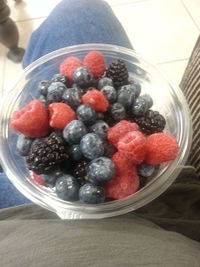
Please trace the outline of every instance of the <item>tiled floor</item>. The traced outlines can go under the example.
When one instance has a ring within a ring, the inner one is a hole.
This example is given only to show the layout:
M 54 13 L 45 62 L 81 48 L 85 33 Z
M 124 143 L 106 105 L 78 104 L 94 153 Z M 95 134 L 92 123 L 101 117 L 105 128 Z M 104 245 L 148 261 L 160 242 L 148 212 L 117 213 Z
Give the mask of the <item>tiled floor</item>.
M 114 12 L 121 22 L 125 29 L 136 51 L 137 51 L 151 61 L 158 64 L 161 69 L 172 82 L 179 84 L 180 81 L 190 55 L 200 31 L 200 0 L 107 0 Z M 11 9 L 11 18 L 17 22 L 20 35 L 20 46 L 26 48 L 27 43 L 32 31 L 37 28 L 60 0 L 24 0 L 17 5 L 13 0 L 7 0 Z M 11 88 L 22 70 L 21 65 L 13 63 L 6 58 L 7 49 L 0 45 L 0 93 Z

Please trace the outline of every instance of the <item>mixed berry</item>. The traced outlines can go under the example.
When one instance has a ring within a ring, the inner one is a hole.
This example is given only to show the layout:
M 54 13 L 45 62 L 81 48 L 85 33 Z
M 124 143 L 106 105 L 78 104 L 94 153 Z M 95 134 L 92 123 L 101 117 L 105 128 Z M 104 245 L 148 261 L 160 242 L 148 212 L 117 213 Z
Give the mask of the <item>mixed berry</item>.
M 41 81 L 38 86 L 39 97 L 29 103 L 19 111 L 14 112 L 11 119 L 11 128 L 19 133 L 16 149 L 19 155 L 24 157 L 28 168 L 32 173 L 33 181 L 41 186 L 53 188 L 59 198 L 68 201 L 80 201 L 85 203 L 94 204 L 112 200 L 118 200 L 131 195 L 145 185 L 145 181 L 154 175 L 161 163 L 167 162 L 175 159 L 178 152 L 178 143 L 172 135 L 164 131 L 166 123 L 165 118 L 157 111 L 153 110 L 153 100 L 150 95 L 141 93 L 141 85 L 129 76 L 128 70 L 124 62 L 120 59 L 116 59 L 106 68 L 106 62 L 104 56 L 99 51 L 90 51 L 82 61 L 75 57 L 67 57 L 60 65 L 60 73 L 54 75 L 50 81 Z

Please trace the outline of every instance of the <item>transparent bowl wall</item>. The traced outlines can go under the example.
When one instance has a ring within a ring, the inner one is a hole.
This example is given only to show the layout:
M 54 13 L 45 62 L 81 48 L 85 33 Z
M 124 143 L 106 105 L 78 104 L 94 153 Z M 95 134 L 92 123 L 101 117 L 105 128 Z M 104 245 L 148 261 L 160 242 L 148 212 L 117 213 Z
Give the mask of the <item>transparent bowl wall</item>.
M 145 61 L 142 57 L 131 50 L 121 47 L 102 44 L 88 44 L 64 48 L 51 53 L 39 59 L 25 69 L 15 87 L 3 98 L 0 108 L 0 122 L 1 126 L 0 133 L 0 153 L 1 163 L 5 172 L 11 181 L 21 193 L 35 203 L 58 214 L 62 219 L 89 218 L 101 218 L 119 215 L 132 211 L 141 207 L 148 203 L 160 195 L 175 180 L 186 160 L 191 146 L 192 133 L 190 115 L 185 99 L 180 89 L 166 80 L 156 67 Z M 147 185 L 134 194 L 122 200 L 109 202 L 95 205 L 89 205 L 78 202 L 67 202 L 57 198 L 54 190 L 36 185 L 34 183 L 30 173 L 26 166 L 23 158 L 17 155 L 15 151 L 15 147 L 17 136 L 9 126 L 11 114 L 26 104 L 31 100 L 38 97 L 37 90 L 37 86 L 38 82 L 44 79 L 51 79 L 54 74 L 59 72 L 59 65 L 62 60 L 69 56 L 76 56 L 82 59 L 90 50 L 100 50 L 105 56 L 107 65 L 116 58 L 120 58 L 125 61 L 127 67 L 132 77 L 142 85 L 142 93 L 149 93 L 152 97 L 154 101 L 153 109 L 160 111 L 165 117 L 167 122 L 166 129 L 177 138 L 180 147 L 178 155 L 176 159 L 168 164 L 163 164 L 156 176 L 149 180 Z

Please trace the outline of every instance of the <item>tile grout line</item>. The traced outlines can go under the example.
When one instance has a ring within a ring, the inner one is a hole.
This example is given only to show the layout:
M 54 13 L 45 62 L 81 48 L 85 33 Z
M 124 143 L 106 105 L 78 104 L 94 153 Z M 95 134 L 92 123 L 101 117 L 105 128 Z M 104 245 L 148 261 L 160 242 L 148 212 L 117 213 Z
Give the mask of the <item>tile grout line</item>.
M 13 21 L 17 24 L 18 23 L 27 22 L 33 20 L 38 20 L 43 18 L 47 18 L 47 16 L 42 16 L 40 17 L 30 18 L 19 20 L 17 20 Z
M 158 62 L 155 64 L 159 64 L 159 65 L 172 63 L 179 62 L 187 60 L 189 60 L 189 57 L 186 58 L 185 58 L 174 60 L 166 61 L 162 62 Z
M 200 27 L 193 17 L 192 15 L 183 1 L 184 0 L 181 0 L 181 2 L 184 8 L 193 22 L 197 28 L 198 30 L 199 31 L 200 31 Z

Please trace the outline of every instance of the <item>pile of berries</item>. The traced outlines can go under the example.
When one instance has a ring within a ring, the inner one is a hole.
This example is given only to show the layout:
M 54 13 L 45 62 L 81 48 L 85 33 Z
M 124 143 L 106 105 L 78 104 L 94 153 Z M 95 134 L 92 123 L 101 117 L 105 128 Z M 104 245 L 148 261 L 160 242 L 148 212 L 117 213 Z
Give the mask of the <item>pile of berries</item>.
M 104 56 L 99 51 L 92 51 L 86 55 L 82 61 L 75 57 L 69 57 L 60 64 L 60 73 L 54 75 L 50 81 L 41 81 L 38 86 L 39 97 L 29 103 L 19 111 L 14 112 L 11 119 L 11 128 L 20 134 L 16 146 L 19 154 L 25 158 L 28 168 L 32 171 L 34 182 L 40 185 L 54 188 L 58 197 L 67 201 L 75 201 L 79 200 L 85 203 L 96 204 L 113 199 L 118 200 L 133 194 L 144 184 L 144 179 L 151 177 L 163 162 L 167 162 L 175 159 L 178 152 L 178 143 L 172 135 L 163 131 L 166 123 L 165 118 L 157 111 L 152 110 L 153 101 L 150 95 L 141 93 L 141 86 L 136 81 L 131 79 L 124 62 L 118 58 L 107 67 Z

